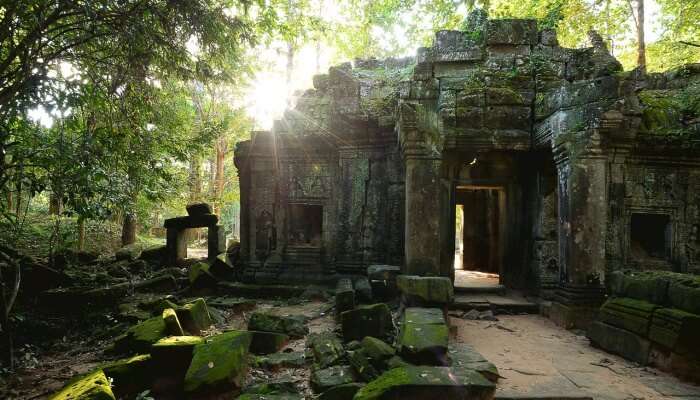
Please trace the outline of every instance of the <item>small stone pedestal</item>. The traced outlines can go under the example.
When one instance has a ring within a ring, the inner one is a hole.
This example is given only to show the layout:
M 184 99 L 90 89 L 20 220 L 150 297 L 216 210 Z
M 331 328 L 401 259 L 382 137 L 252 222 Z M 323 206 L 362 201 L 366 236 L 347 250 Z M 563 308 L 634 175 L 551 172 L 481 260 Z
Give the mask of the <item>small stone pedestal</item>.
M 164 225 L 167 231 L 166 246 L 166 258 L 169 265 L 179 265 L 187 258 L 187 246 L 185 238 L 185 233 L 187 229 L 198 228 L 208 228 L 208 261 L 214 261 L 217 255 L 225 251 L 225 233 L 222 225 L 218 225 L 218 216 L 214 214 L 200 214 L 172 218 L 165 220 Z
M 587 329 L 596 318 L 600 307 L 605 300 L 605 289 L 601 286 L 594 285 L 588 286 L 579 286 L 568 284 L 570 285 L 560 285 L 555 292 L 550 312 L 550 317 L 557 325 L 566 329 Z

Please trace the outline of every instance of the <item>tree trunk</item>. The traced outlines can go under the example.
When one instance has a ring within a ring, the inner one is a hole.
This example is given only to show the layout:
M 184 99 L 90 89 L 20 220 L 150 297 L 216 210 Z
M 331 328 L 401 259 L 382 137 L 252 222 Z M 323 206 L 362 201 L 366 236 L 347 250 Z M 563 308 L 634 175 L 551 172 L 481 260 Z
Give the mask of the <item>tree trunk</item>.
M 636 20 L 637 38 L 638 52 L 637 65 L 641 72 L 646 73 L 646 47 L 644 29 L 645 25 L 644 12 L 644 0 L 636 0 Z
M 214 194 L 215 204 L 214 204 L 216 211 L 214 212 L 220 212 L 222 204 L 222 199 L 225 183 L 225 156 L 227 149 L 227 142 L 225 137 L 221 137 L 217 140 L 216 147 L 216 161 L 215 190 Z
M 295 51 L 293 42 L 290 40 L 287 44 L 288 49 L 287 54 L 286 75 L 287 97 L 287 103 L 288 107 L 291 107 L 293 90 L 292 87 L 292 75 L 294 67 L 294 63 Z
M 13 209 L 13 195 L 11 190 L 7 190 L 6 194 L 7 210 L 12 211 Z
M 8 264 L 0 262 L 0 325 L 2 336 L 2 355 L 3 363 L 7 368 L 12 369 L 14 368 L 13 345 L 9 316 L 7 309 L 5 283 L 2 270 Z
M 201 199 L 202 184 L 201 173 L 201 163 L 198 157 L 194 156 L 190 161 L 189 182 L 190 202 L 195 202 Z
M 59 196 L 56 195 L 55 192 L 51 192 L 49 202 L 49 213 L 52 215 L 57 215 L 61 214 L 62 210 L 62 202 Z
M 121 240 L 122 242 L 122 246 L 132 244 L 136 242 L 137 224 L 137 219 L 135 214 L 130 211 L 126 211 L 124 217 Z
M 79 251 L 83 251 L 84 250 L 85 240 L 85 219 L 79 217 L 78 222 L 78 240 L 77 247 Z

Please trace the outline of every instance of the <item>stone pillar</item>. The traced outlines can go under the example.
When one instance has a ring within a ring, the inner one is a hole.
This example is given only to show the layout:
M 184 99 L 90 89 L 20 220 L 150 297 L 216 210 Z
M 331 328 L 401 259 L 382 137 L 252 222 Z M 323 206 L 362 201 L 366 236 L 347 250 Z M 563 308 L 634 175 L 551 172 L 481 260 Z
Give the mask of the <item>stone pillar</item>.
M 168 266 L 173 266 L 180 265 L 187 257 L 187 245 L 185 235 L 186 231 L 185 229 L 169 228 L 166 231 L 166 249 Z
M 212 261 L 216 259 L 217 255 L 226 251 L 225 238 L 225 230 L 223 226 L 218 224 L 216 225 L 212 225 L 208 227 L 208 235 L 207 239 L 208 249 L 208 260 Z
M 585 147 L 580 144 L 565 143 L 554 149 L 558 172 L 559 204 L 559 248 L 560 270 L 559 285 L 556 291 L 551 315 L 556 323 L 567 328 L 585 328 L 593 319 L 605 296 L 604 284 L 606 265 L 607 201 L 607 158 L 594 140 Z M 595 138 L 596 133 L 592 132 L 591 137 Z

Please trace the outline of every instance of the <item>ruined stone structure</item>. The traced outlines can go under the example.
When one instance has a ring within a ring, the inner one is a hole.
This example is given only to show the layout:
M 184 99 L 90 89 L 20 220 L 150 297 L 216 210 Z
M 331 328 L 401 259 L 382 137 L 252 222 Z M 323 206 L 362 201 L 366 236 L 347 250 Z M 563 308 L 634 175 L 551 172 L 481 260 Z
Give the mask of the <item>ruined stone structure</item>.
M 601 304 L 607 275 L 621 269 L 697 272 L 700 268 L 700 160 L 698 106 L 700 66 L 694 65 L 664 74 L 624 73 L 595 31 L 590 34 L 591 47 L 579 49 L 561 48 L 553 31 L 538 31 L 535 20 L 490 20 L 478 12 L 471 15 L 462 31 L 438 31 L 432 47 L 418 49 L 415 59 L 364 60 L 331 68 L 328 74 L 314 77 L 314 84 L 270 131 L 260 132 L 238 146 L 235 161 L 240 174 L 242 256 L 247 277 L 258 281 L 295 279 L 305 281 L 344 274 L 365 274 L 368 264 L 401 264 L 405 274 L 454 276 L 455 238 L 455 205 L 465 205 L 465 238 L 487 238 L 465 252 L 465 260 L 489 264 L 506 286 L 553 296 L 556 314 L 568 321 Z

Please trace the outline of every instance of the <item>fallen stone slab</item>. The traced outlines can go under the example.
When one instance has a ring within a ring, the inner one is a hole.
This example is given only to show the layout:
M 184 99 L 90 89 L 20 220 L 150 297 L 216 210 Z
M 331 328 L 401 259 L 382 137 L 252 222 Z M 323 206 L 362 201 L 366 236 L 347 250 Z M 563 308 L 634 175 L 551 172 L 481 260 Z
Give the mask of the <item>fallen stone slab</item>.
M 333 366 L 322 369 L 318 369 L 312 372 L 310 381 L 312 389 L 317 393 L 322 393 L 336 386 L 352 383 L 356 381 L 353 369 L 351 367 L 342 365 L 344 366 Z
M 347 384 L 339 385 L 331 388 L 319 395 L 318 400 L 352 400 L 357 392 L 365 385 L 362 383 L 349 383 Z
M 129 261 L 134 261 L 138 259 L 141 255 L 143 249 L 141 245 L 135 244 L 130 244 L 122 247 L 116 251 L 115 255 L 115 259 L 118 261 L 124 260 Z
M 495 392 L 495 385 L 475 371 L 462 371 L 458 373 L 448 367 L 410 366 L 406 366 L 388 370 L 377 379 L 369 383 L 357 392 L 354 398 L 356 400 L 393 399 L 410 400 L 437 399 L 444 400 L 483 399 L 492 399 Z
M 367 269 L 367 275 L 369 280 L 395 281 L 397 276 L 400 274 L 401 270 L 400 266 L 388 265 L 370 265 Z
M 151 351 L 152 363 L 159 376 L 163 376 L 172 377 L 175 382 L 179 384 L 183 379 L 192 359 L 195 346 L 204 342 L 204 338 L 197 336 L 171 336 L 160 340 L 151 346 Z
M 308 285 L 271 285 L 253 284 L 237 282 L 229 282 L 226 281 L 218 283 L 217 288 L 219 292 L 239 297 L 243 297 L 251 299 L 263 299 L 286 298 L 298 297 L 306 291 L 309 287 Z
M 649 339 L 678 354 L 686 354 L 700 358 L 700 346 L 697 345 L 697 338 L 700 337 L 700 316 L 677 309 L 665 308 L 660 308 L 655 310 L 653 314 L 649 331 Z
M 452 283 L 450 279 L 446 277 L 427 277 L 407 275 L 399 275 L 397 278 L 397 285 L 407 305 L 423 306 L 436 305 L 442 306 L 450 304 L 454 299 L 454 292 Z
M 272 332 L 252 331 L 252 339 L 250 347 L 250 352 L 257 355 L 261 355 L 275 353 L 282 349 L 289 341 L 289 336 L 285 334 Z
M 303 397 L 299 394 L 299 390 L 291 379 L 278 379 L 267 382 L 255 384 L 247 387 L 244 389 L 242 394 L 236 399 L 261 400 L 301 400 Z
M 660 306 L 644 301 L 627 298 L 613 298 L 604 303 L 599 312 L 599 320 L 603 322 L 635 333 L 643 337 L 647 336 L 653 312 Z
M 211 206 L 207 203 L 203 202 L 198 202 L 194 203 L 186 204 L 186 210 L 189 216 L 196 216 L 208 214 L 212 214 L 213 210 Z
M 348 360 L 359 378 L 363 381 L 368 382 L 377 378 L 381 373 L 375 368 L 366 352 L 361 348 L 357 350 L 348 352 Z
M 146 353 L 150 351 L 151 345 L 168 335 L 165 322 L 161 316 L 156 316 L 131 327 L 122 335 L 115 340 L 114 346 L 114 350 L 119 353 Z
M 500 377 L 496 366 L 487 360 L 471 346 L 461 343 L 454 343 L 449 345 L 448 352 L 449 360 L 449 364 L 455 371 L 472 370 L 479 372 L 483 376 L 490 381 L 496 383 Z
M 111 362 L 102 366 L 102 370 L 112 385 L 112 390 L 117 398 L 125 398 L 129 395 L 133 395 L 141 392 L 149 388 L 154 377 L 154 370 L 152 360 L 150 354 L 143 354 L 124 359 Z
M 166 334 L 170 336 L 184 336 L 184 332 L 174 309 L 168 308 L 163 310 L 162 317 L 165 323 L 166 327 Z
M 412 307 L 405 309 L 402 319 L 402 323 L 398 340 L 399 354 L 406 360 L 417 365 L 447 365 L 447 351 L 449 332 L 442 310 L 435 308 L 422 308 Z
M 650 342 L 632 332 L 598 321 L 592 323 L 587 331 L 587 336 L 590 340 L 592 344 L 609 352 L 644 365 L 648 364 L 650 349 Z
M 281 352 L 279 353 L 269 354 L 264 356 L 258 357 L 256 361 L 258 366 L 266 370 L 275 371 L 286 368 L 299 368 L 305 366 L 309 361 L 304 352 Z
M 306 342 L 307 346 L 311 351 L 314 357 L 315 362 L 322 368 L 334 365 L 341 361 L 344 357 L 346 353 L 342 343 L 335 334 L 328 332 L 328 333 L 314 334 L 308 335 Z
M 367 304 L 372 303 L 373 298 L 372 293 L 372 289 L 370 285 L 369 281 L 366 277 L 362 277 L 355 280 L 354 284 L 354 288 L 356 293 L 356 297 L 358 302 L 363 304 Z
M 388 367 L 387 362 L 390 358 L 394 356 L 396 352 L 393 347 L 381 340 L 367 335 L 361 342 L 361 348 L 370 359 L 372 364 L 377 370 L 382 371 Z
M 209 272 L 215 277 L 219 279 L 229 279 L 235 276 L 235 269 L 234 265 L 229 256 L 227 252 L 225 252 L 218 254 L 211 264 Z
M 210 288 L 216 286 L 218 280 L 210 271 L 210 266 L 207 262 L 200 261 L 190 266 L 188 270 L 188 279 L 191 287 L 199 289 L 206 288 Z
M 341 313 L 345 311 L 351 310 L 355 308 L 355 292 L 353 288 L 351 280 L 346 278 L 338 280 L 336 287 L 335 299 L 336 311 L 337 313 Z
M 202 297 L 195 300 L 182 306 L 175 307 L 175 311 L 182 327 L 185 331 L 192 334 L 199 335 L 203 331 L 207 329 L 213 324 L 205 301 Z
M 186 373 L 184 381 L 184 389 L 187 393 L 236 389 L 241 388 L 248 368 L 248 351 L 253 335 L 244 331 L 230 331 L 208 338 L 202 343 L 195 346 L 192 360 Z
M 62 390 L 50 397 L 50 400 L 115 400 L 115 396 L 111 388 L 110 382 L 102 370 L 96 370 L 68 383 Z
M 377 338 L 386 338 L 392 334 L 394 329 L 391 313 L 388 306 L 384 303 L 380 303 L 372 305 L 362 306 L 352 310 L 343 312 L 340 316 L 344 341 L 347 342 L 354 340 L 362 340 L 367 336 L 371 336 Z
M 298 315 L 290 316 L 282 316 L 261 312 L 254 312 L 249 319 L 248 330 L 253 331 L 273 332 L 286 334 L 295 339 L 302 338 L 309 333 L 308 328 L 306 325 L 306 317 Z

